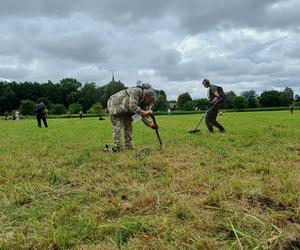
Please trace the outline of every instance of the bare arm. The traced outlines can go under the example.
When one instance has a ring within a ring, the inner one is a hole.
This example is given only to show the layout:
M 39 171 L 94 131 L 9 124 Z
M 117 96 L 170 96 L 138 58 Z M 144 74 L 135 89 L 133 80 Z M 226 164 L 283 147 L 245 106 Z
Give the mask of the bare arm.
M 219 93 L 216 91 L 213 93 L 214 97 L 214 98 L 212 102 L 215 103 L 217 102 L 220 97 Z

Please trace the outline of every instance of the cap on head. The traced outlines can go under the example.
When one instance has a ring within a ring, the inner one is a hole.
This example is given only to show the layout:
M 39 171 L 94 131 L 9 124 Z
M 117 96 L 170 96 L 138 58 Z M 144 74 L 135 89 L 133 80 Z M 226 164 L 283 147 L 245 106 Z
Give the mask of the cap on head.
M 211 86 L 210 85 L 210 81 L 208 79 L 204 79 L 202 83 L 205 87 Z

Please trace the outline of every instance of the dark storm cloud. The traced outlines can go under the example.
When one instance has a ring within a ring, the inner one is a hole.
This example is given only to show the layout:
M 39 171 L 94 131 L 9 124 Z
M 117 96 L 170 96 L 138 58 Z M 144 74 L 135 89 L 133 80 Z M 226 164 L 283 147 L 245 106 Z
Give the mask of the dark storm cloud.
M 37 81 L 58 80 L 67 76 L 75 77 L 82 81 L 95 81 L 101 84 L 106 83 L 114 72 L 116 77 L 133 86 L 137 80 L 149 81 L 154 87 L 165 89 L 171 98 L 183 91 L 189 91 L 194 96 L 203 96 L 205 91 L 201 87 L 200 80 L 206 77 L 225 84 L 225 89 L 233 89 L 238 92 L 247 89 L 255 88 L 260 91 L 269 88 L 276 88 L 285 85 L 293 87 L 299 92 L 299 77 L 300 55 L 299 46 L 300 16 L 297 12 L 300 8 L 300 1 L 296 0 L 210 0 L 166 0 L 162 1 L 124 0 L 120 1 L 104 0 L 75 0 L 71 1 L 49 0 L 2 0 L 0 4 L 0 79 L 23 81 L 28 80 Z

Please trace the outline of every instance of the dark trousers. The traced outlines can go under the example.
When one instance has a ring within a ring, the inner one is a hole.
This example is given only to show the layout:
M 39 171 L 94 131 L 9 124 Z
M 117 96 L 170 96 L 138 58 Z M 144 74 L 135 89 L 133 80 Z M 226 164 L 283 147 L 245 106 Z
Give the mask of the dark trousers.
M 45 127 L 48 127 L 46 117 L 45 115 L 37 115 L 36 117 L 38 124 L 39 127 L 43 127 L 41 125 L 41 120 L 42 120 Z
M 217 127 L 218 128 L 220 132 L 224 132 L 225 130 L 223 126 L 219 123 L 216 120 L 220 106 L 221 105 L 217 104 L 207 113 L 206 118 L 206 124 L 209 131 L 209 132 L 213 132 L 213 126 Z

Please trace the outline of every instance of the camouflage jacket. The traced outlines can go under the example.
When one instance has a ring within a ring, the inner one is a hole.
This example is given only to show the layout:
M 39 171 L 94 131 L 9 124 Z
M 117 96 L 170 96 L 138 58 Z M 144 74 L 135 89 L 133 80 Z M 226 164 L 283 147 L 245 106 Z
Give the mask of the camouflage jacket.
M 118 116 L 119 115 L 126 115 L 131 116 L 135 114 L 141 114 L 140 110 L 149 110 L 151 106 L 146 106 L 143 102 L 144 98 L 144 94 L 142 89 L 140 88 L 128 88 L 128 89 L 120 91 L 110 97 L 107 104 L 108 110 L 110 115 Z M 144 117 L 142 119 L 144 123 L 150 124 L 149 123 L 150 121 Z

